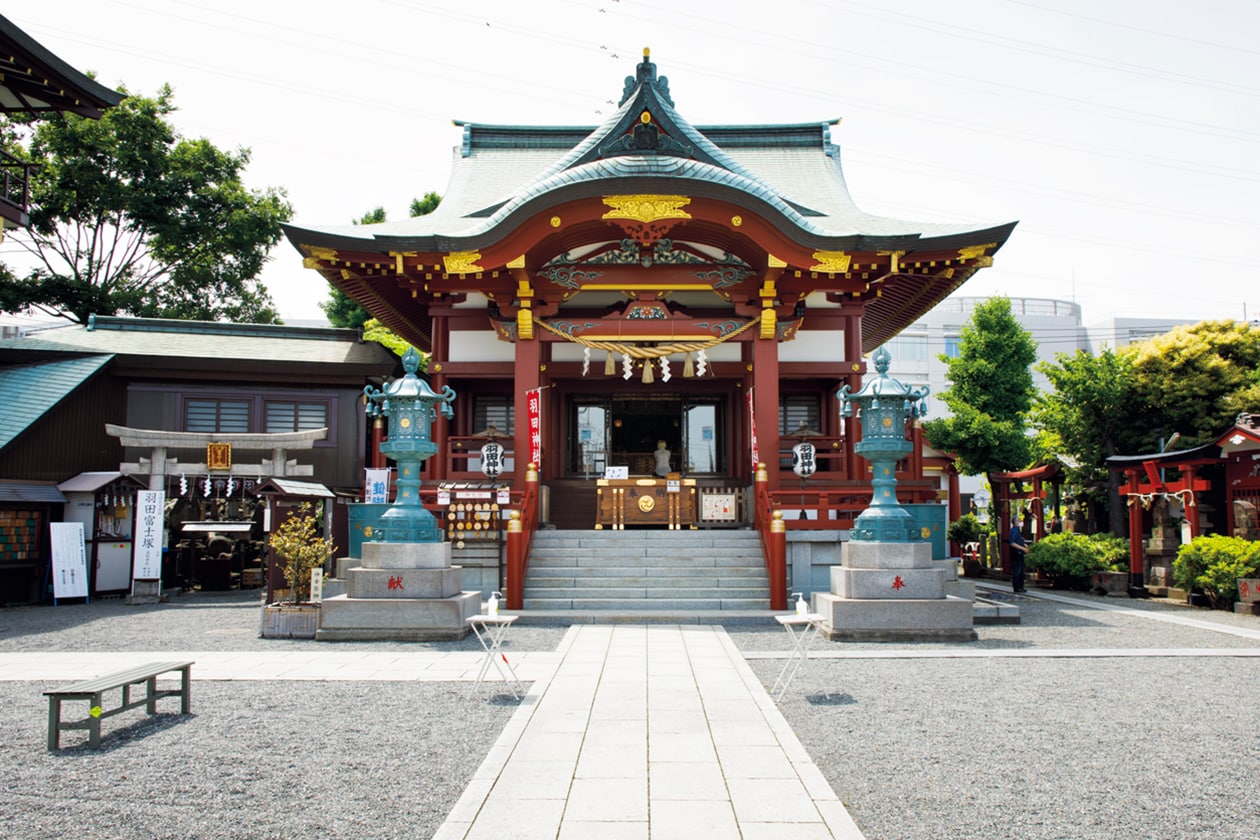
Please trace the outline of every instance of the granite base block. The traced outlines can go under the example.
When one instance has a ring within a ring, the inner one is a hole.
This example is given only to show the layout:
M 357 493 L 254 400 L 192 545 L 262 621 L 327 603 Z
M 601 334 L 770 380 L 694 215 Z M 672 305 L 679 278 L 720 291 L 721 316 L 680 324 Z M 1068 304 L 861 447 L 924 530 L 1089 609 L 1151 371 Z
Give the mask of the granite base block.
M 973 625 L 973 606 L 970 601 L 952 596 L 941 599 L 884 601 L 846 599 L 830 593 L 816 593 L 814 597 L 814 610 L 824 616 L 820 631 L 828 640 L 871 641 L 969 641 L 977 638 Z
M 361 548 L 361 566 L 370 569 L 412 569 L 423 568 L 432 569 L 451 567 L 451 545 L 446 542 L 364 542 Z
M 933 567 L 931 543 L 922 542 L 887 542 L 849 540 L 841 545 L 841 560 L 844 567 L 860 569 L 928 569 Z
M 848 599 L 894 600 L 913 600 L 944 599 L 946 574 L 944 569 L 868 569 L 841 567 L 832 567 L 831 572 L 831 593 Z
M 353 599 L 343 596 L 325 599 L 321 606 L 319 627 L 315 635 L 317 641 L 379 640 L 412 641 L 455 640 L 464 638 L 470 632 L 466 619 L 481 612 L 480 592 L 463 592 L 453 597 L 438 599 Z
M 462 568 L 457 566 L 441 569 L 379 569 L 359 568 L 348 570 L 346 593 L 351 599 L 424 599 L 445 598 L 460 594 L 462 590 Z

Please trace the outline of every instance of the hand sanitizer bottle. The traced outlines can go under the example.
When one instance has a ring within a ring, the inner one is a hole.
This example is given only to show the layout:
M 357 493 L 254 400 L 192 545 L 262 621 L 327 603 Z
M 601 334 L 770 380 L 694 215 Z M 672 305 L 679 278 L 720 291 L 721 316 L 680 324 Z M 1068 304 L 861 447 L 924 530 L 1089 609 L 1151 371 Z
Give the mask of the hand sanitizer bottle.
M 495 591 L 491 593 L 487 606 L 487 614 L 490 616 L 498 616 L 499 599 L 502 597 L 500 592 Z
M 803 594 L 798 592 L 799 593 L 793 593 L 797 598 L 795 606 L 797 615 L 806 615 L 809 611 L 809 604 L 803 599 Z

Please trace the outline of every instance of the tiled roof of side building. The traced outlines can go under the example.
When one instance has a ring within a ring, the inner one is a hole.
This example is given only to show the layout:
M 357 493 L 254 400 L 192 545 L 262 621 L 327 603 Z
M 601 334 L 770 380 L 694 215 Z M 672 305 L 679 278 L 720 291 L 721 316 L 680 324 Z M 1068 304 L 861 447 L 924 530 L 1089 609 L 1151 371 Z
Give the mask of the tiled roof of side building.
M 0 412 L 0 450 L 7 446 L 57 404 L 103 369 L 113 357 L 105 354 L 0 368 L 0 403 L 6 407 L 4 412 Z
M 14 352 L 89 353 L 110 353 L 122 357 L 160 357 L 166 359 L 266 360 L 271 363 L 343 364 L 365 366 L 388 372 L 395 366 L 395 357 L 378 343 L 363 341 L 357 330 L 151 319 L 100 317 L 94 316 L 88 324 L 54 328 L 32 333 L 24 338 L 0 342 L 0 350 L 11 359 Z

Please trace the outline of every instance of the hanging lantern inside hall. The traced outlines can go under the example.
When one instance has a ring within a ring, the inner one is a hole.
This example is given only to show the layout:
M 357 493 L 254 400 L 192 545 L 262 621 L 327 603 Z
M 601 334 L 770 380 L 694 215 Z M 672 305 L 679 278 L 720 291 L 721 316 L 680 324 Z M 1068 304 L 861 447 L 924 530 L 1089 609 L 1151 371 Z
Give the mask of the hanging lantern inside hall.
M 487 477 L 494 478 L 500 474 L 502 467 L 503 446 L 492 441 L 481 447 L 481 470 Z
M 802 478 L 808 478 L 813 475 L 816 469 L 816 451 L 813 443 L 802 441 L 792 447 L 792 468 L 795 473 Z

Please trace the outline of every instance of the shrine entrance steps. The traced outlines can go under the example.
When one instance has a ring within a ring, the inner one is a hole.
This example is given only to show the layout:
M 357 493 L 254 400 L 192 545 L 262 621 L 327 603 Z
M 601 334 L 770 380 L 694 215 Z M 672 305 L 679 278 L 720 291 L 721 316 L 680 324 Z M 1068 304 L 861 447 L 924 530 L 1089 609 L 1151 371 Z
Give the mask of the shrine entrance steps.
M 686 621 L 691 615 L 712 623 L 743 613 L 762 618 L 768 613 L 770 592 L 758 533 L 750 530 L 713 531 L 643 530 L 540 530 L 534 534 L 525 585 L 522 618 L 558 613 L 558 617 L 577 618 L 579 613 L 591 621 Z

